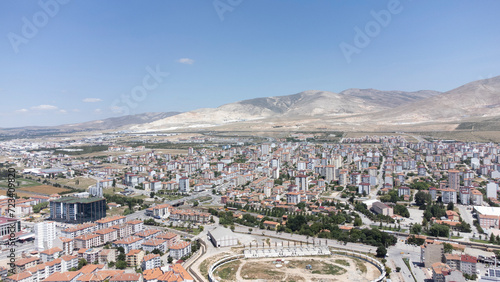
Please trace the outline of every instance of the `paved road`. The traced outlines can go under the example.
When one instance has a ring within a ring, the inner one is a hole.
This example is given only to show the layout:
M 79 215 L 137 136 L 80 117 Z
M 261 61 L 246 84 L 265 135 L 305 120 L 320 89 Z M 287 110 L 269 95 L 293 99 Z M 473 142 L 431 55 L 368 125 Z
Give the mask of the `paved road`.
M 383 172 L 385 162 L 385 158 L 386 157 L 382 156 L 382 162 L 381 162 L 377 177 L 377 185 L 376 189 L 372 190 L 370 193 L 370 199 L 375 199 L 379 190 L 383 188 L 384 181 L 383 176 L 384 173 Z
M 428 281 L 431 277 L 426 274 L 425 270 L 420 268 L 420 247 L 416 246 L 406 245 L 399 237 L 397 244 L 388 248 L 388 254 L 386 258 L 390 265 L 392 265 L 392 271 L 391 277 L 395 281 L 409 281 L 414 282 L 413 276 L 411 274 L 413 273 L 418 282 L 423 281 Z M 404 264 L 403 258 L 408 258 L 410 262 L 411 268 L 411 273 L 410 271 L 405 263 Z M 396 271 L 396 267 L 400 267 L 401 270 L 398 274 Z
M 472 234 L 469 234 L 469 236 L 475 233 L 475 234 L 479 234 L 477 230 L 476 226 L 473 225 L 473 218 L 471 212 L 471 210 L 467 210 L 467 207 L 462 205 L 456 204 L 458 205 L 454 205 L 459 209 L 460 215 L 465 222 L 471 225 Z M 461 233 L 462 236 L 466 235 L 464 234 L 466 233 Z

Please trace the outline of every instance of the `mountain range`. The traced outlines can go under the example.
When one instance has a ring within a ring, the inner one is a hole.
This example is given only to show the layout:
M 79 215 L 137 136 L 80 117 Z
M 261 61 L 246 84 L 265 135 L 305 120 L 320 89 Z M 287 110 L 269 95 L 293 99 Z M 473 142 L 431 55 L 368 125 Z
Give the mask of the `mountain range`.
M 412 130 L 454 130 L 472 122 L 480 126 L 483 121 L 494 124 L 500 120 L 500 76 L 472 82 L 446 92 L 423 90 L 414 92 L 394 91 L 385 91 L 373 89 L 350 89 L 337 93 L 313 90 L 305 91 L 294 95 L 258 98 L 226 104 L 216 108 L 207 108 L 195 110 L 152 122 L 129 127 L 134 131 L 143 131 L 211 128 L 211 130 L 312 130 L 377 131 Z
M 46 130 L 59 132 L 101 130 L 124 130 L 138 132 L 173 130 L 227 130 L 242 131 L 265 130 L 328 130 L 359 131 L 433 130 L 478 129 L 487 124 L 486 128 L 500 128 L 500 76 L 474 81 L 446 92 L 424 90 L 412 92 L 396 91 L 387 91 L 372 89 L 349 89 L 338 93 L 316 90 L 310 90 L 291 95 L 256 98 L 227 104 L 214 108 L 203 108 L 187 112 L 149 113 L 53 127 L 30 127 L 11 129 L 11 132 L 31 130 Z

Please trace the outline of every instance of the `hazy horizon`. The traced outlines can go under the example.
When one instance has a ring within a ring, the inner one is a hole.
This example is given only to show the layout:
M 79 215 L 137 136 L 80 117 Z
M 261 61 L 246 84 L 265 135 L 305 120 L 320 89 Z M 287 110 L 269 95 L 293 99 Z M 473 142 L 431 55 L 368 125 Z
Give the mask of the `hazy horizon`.
M 39 2 L 1 1 L 0 28 L 5 37 L 0 42 L 1 59 L 0 93 L 5 99 L 0 127 L 47 126 L 82 122 L 145 112 L 190 111 L 253 98 L 289 95 L 308 90 L 339 92 L 350 88 L 409 91 L 432 90 L 444 92 L 473 81 L 500 75 L 499 37 L 495 31 L 500 22 L 495 13 L 500 6 L 497 1 L 467 2 L 397 1 L 342 3 L 323 1 L 313 2 L 299 1 L 285 4 L 260 1 L 235 1 L 221 6 L 213 3 L 112 1 L 108 2 L 47 0 Z

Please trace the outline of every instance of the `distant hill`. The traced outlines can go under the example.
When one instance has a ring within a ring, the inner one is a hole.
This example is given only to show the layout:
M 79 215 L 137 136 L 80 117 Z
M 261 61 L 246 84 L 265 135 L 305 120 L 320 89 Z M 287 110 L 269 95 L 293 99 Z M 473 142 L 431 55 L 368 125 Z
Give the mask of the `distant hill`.
M 181 112 L 162 112 L 158 113 L 147 113 L 123 116 L 91 121 L 82 123 L 60 125 L 58 126 L 34 126 L 11 128 L 4 128 L 0 129 L 0 134 L 8 136 L 17 136 L 21 137 L 26 136 L 34 136 L 48 134 L 65 133 L 85 131 L 104 130 L 109 130 L 116 129 L 133 125 L 137 125 L 144 124 L 179 114 Z
M 72 129 L 76 128 L 79 130 L 104 130 L 120 128 L 125 126 L 145 124 L 151 122 L 180 114 L 180 112 L 164 112 L 154 113 L 150 112 L 148 113 L 130 115 L 118 117 L 114 117 L 105 119 L 86 122 L 82 123 L 63 125 L 56 127 L 63 130 L 66 129 Z
M 409 123 L 436 122 L 458 122 L 465 121 L 469 119 L 476 119 L 480 118 L 489 119 L 493 117 L 500 116 L 500 76 L 497 77 L 475 81 L 438 95 L 416 101 L 412 103 L 402 105 L 393 109 L 392 111 L 371 116 L 370 119 L 378 120 L 379 122 L 390 123 L 390 120 Z
M 133 126 L 129 129 L 138 131 L 161 130 L 172 130 L 180 128 L 198 128 L 222 126 L 236 123 L 260 122 L 264 123 L 270 120 L 291 120 L 301 117 L 305 119 L 312 118 L 336 118 L 381 111 L 412 102 L 438 95 L 438 91 L 422 91 L 414 92 L 392 91 L 384 91 L 372 89 L 350 89 L 340 93 L 312 90 L 301 92 L 293 95 L 257 98 L 223 105 L 217 108 L 205 108 L 183 113 L 178 115 L 158 120 L 151 123 Z

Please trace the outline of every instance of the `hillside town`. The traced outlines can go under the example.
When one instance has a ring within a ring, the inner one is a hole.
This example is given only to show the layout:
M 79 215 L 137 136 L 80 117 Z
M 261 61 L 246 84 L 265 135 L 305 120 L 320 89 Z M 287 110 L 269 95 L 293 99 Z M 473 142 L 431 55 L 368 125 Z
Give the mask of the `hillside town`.
M 211 272 L 201 270 L 202 262 L 237 247 L 248 257 L 264 255 L 251 247 L 263 246 L 312 246 L 303 256 L 331 252 L 324 247 L 349 248 L 373 259 L 381 277 L 373 280 L 414 281 L 500 281 L 500 269 L 496 266 L 500 253 L 500 204 L 498 197 L 500 174 L 500 144 L 425 139 L 403 134 L 380 136 L 344 137 L 335 142 L 323 142 L 314 134 L 295 133 L 286 138 L 268 138 L 254 143 L 249 137 L 189 137 L 172 135 L 168 145 L 177 148 L 177 152 L 161 148 L 158 136 L 149 136 L 149 142 L 122 144 L 117 134 L 58 140 L 38 140 L 18 139 L 0 142 L 0 152 L 2 156 L 0 186 L 6 193 L 8 168 L 16 170 L 15 201 L 8 196 L 0 196 L 0 227 L 3 243 L 15 236 L 17 249 L 15 260 L 8 257 L 8 245 L 0 253 L 1 274 L 3 281 L 37 282 L 42 281 L 213 281 Z M 275 256 L 285 256 L 277 250 Z

